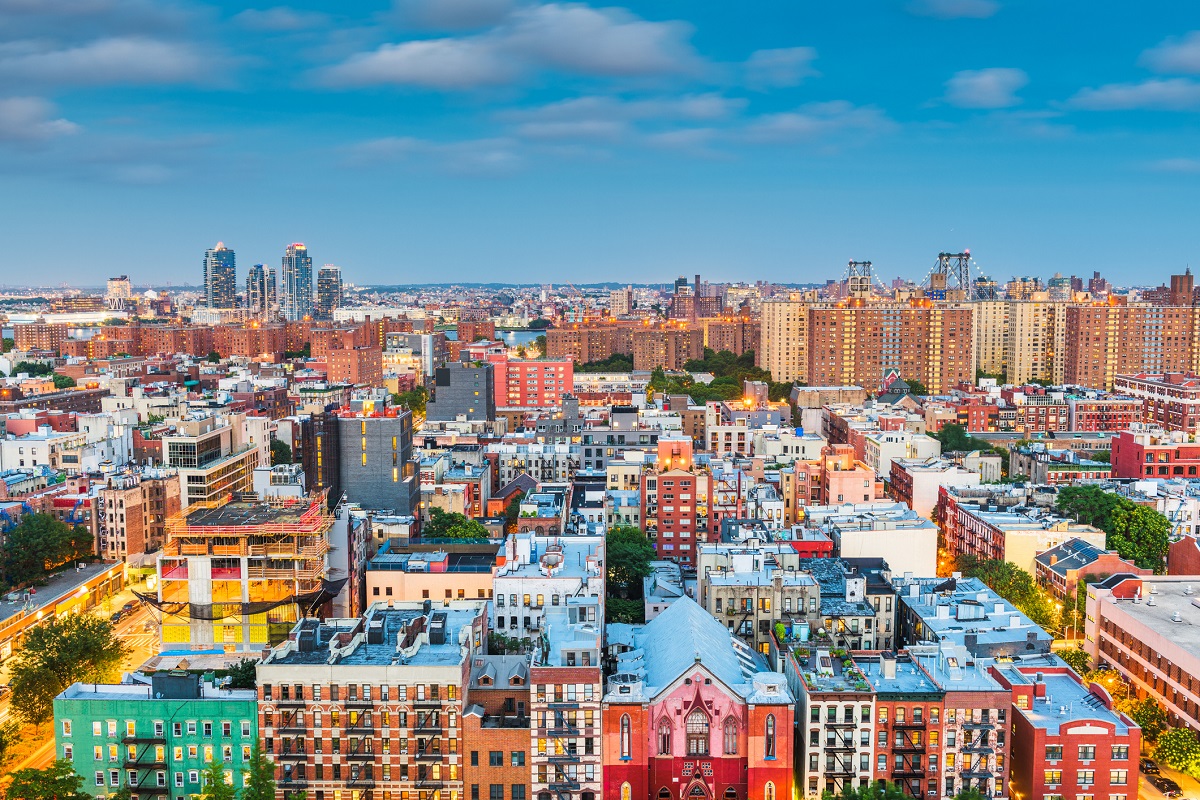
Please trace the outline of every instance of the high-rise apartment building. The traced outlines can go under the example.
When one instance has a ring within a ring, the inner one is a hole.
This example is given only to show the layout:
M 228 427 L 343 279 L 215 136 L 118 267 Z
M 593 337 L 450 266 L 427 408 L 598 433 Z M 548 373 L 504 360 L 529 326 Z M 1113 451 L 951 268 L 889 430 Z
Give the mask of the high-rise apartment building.
M 111 310 L 125 310 L 132 302 L 133 297 L 131 283 L 127 275 L 122 275 L 115 277 L 111 277 L 107 280 L 106 295 L 106 305 Z
M 283 316 L 290 321 L 297 321 L 312 316 L 314 311 L 312 260 L 304 243 L 293 243 L 287 247 L 282 260 L 281 270 L 280 303 Z
M 100 554 L 107 560 L 135 562 L 139 556 L 157 551 L 166 540 L 165 520 L 181 510 L 180 480 L 177 473 L 146 467 L 143 471 L 109 476 L 105 485 L 99 492 L 100 520 Z
M 808 381 L 808 306 L 797 292 L 787 298 L 764 301 L 762 305 L 761 348 L 760 366 L 770 372 L 774 381 Z
M 343 299 L 343 292 L 341 268 L 333 265 L 325 265 L 318 271 L 317 290 L 316 319 L 331 320 L 335 310 L 341 307 Z
M 263 264 L 255 264 L 248 270 L 245 294 L 245 307 L 251 316 L 266 316 L 269 310 L 268 297 L 268 272 Z
M 627 316 L 634 310 L 634 301 L 633 292 L 631 287 L 625 287 L 627 288 L 609 291 L 609 307 L 610 315 L 614 317 Z
M 236 308 L 236 296 L 237 292 L 236 279 L 235 252 L 225 246 L 223 242 L 218 242 L 214 248 L 205 251 L 203 266 L 203 274 L 205 294 L 205 305 L 209 308 Z
M 1065 382 L 1093 388 L 1112 389 L 1117 374 L 1195 372 L 1200 361 L 1200 307 L 1139 305 L 1092 305 L 1067 307 L 1065 315 Z
M 412 414 L 409 410 L 388 405 L 381 408 L 364 408 L 360 411 L 347 411 L 337 415 L 337 440 L 318 454 L 318 465 L 324 458 L 336 460 L 338 482 L 345 494 L 346 500 L 372 510 L 387 509 L 400 516 L 411 515 L 416 507 L 419 489 L 415 466 L 412 460 Z

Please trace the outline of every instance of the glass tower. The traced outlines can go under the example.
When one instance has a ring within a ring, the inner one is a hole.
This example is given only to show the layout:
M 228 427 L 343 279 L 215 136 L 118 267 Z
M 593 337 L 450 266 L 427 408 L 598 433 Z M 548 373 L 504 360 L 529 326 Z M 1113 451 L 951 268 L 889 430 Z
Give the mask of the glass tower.
M 312 316 L 314 311 L 312 261 L 304 243 L 294 243 L 288 246 L 282 259 L 280 295 L 281 312 L 288 321 L 296 321 Z
M 218 242 L 215 248 L 206 250 L 203 263 L 204 277 L 205 303 L 208 308 L 235 308 L 237 291 L 236 278 L 235 253 L 232 249 L 225 247 L 223 242 Z

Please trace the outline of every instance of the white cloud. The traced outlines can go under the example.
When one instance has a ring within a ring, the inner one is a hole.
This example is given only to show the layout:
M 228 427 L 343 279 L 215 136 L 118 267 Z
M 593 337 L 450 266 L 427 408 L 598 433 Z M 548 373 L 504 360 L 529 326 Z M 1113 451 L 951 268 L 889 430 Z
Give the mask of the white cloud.
M 203 54 L 195 46 L 184 43 L 174 43 L 142 37 L 113 37 L 97 40 L 77 47 L 29 53 L 0 59 L 0 75 L 39 82 L 84 85 L 117 84 L 167 84 L 200 81 L 214 74 L 214 60 L 211 54 Z
M 679 22 L 647 22 L 619 9 L 599 10 L 576 4 L 546 4 L 516 9 L 500 26 L 477 35 L 386 44 L 369 53 L 361 53 L 322 72 L 323 83 L 339 86 L 394 84 L 449 90 L 461 90 L 510 82 L 539 68 L 599 77 L 647 77 L 698 72 L 702 63 L 687 41 L 691 27 Z
M 624 136 L 629 130 L 628 123 L 618 120 L 581 119 L 579 120 L 542 121 L 529 122 L 518 125 L 515 131 L 519 137 L 535 139 L 561 139 L 566 140 L 589 139 L 614 141 Z
M 435 30 L 466 30 L 477 29 L 500 23 L 514 8 L 514 0 L 395 0 L 394 7 L 401 20 L 405 23 Z
M 448 172 L 469 175 L 500 175 L 510 173 L 522 167 L 523 161 L 511 139 L 498 138 L 444 142 L 439 142 L 411 137 L 383 137 L 354 145 L 346 151 L 348 161 L 352 166 L 369 167 L 390 163 L 405 163 L 418 167 L 432 165 Z
M 746 85 L 759 90 L 775 87 L 789 87 L 798 85 L 804 78 L 817 74 L 811 64 L 817 57 L 816 49 L 809 47 L 795 47 L 789 48 L 760 50 L 751 54 L 744 67 Z
M 1152 79 L 1136 83 L 1111 84 L 1095 88 L 1082 89 L 1068 101 L 1068 105 L 1075 108 L 1089 110 L 1167 110 L 1174 111 L 1191 110 L 1200 107 L 1200 83 L 1184 78 Z
M 79 126 L 65 119 L 56 117 L 56 107 L 45 99 L 33 97 L 0 98 L 0 141 L 36 142 L 75 133 L 80 130 Z
M 1193 31 L 1181 38 L 1170 38 L 1143 53 L 1140 59 L 1141 64 L 1159 72 L 1170 73 L 1184 73 L 1191 74 L 1200 73 L 1200 31 Z
M 597 9 L 575 4 L 547 4 L 520 10 L 514 17 L 511 29 L 501 34 L 505 47 L 519 57 L 525 57 L 543 65 L 581 74 L 608 76 L 644 76 L 685 73 L 698 69 L 699 61 L 687 40 L 692 28 L 683 22 L 648 22 L 620 9 Z
M 1001 108 L 1010 107 L 1021 102 L 1015 93 L 1028 83 L 1028 76 L 1022 70 L 1013 68 L 989 68 L 980 70 L 967 70 L 956 73 L 946 84 L 945 101 L 952 105 L 963 108 Z
M 846 101 L 833 102 L 806 104 L 795 111 L 763 115 L 746 127 L 745 136 L 751 141 L 766 143 L 786 143 L 816 140 L 835 134 L 868 134 L 886 132 L 896 126 L 879 108 L 871 106 L 856 106 Z
M 979 19 L 991 17 L 1000 9 L 999 3 L 994 0 L 911 0 L 905 7 L 911 14 L 942 19 L 971 18 Z
M 250 30 L 283 32 L 303 30 L 319 27 L 328 24 L 330 18 L 324 13 L 298 10 L 283 6 L 277 6 L 265 9 L 248 9 L 237 14 L 232 18 L 236 23 Z
M 498 115 L 499 120 L 511 122 L 601 120 L 613 119 L 630 120 L 664 119 L 669 120 L 714 120 L 730 116 L 744 107 L 746 101 L 713 94 L 701 94 L 674 98 L 655 98 L 629 100 L 608 96 L 591 96 L 575 98 L 528 109 L 510 110 Z
M 446 38 L 383 45 L 374 52 L 355 55 L 345 62 L 324 71 L 324 82 L 333 86 L 355 86 L 395 84 L 445 90 L 461 90 L 509 82 L 514 76 L 513 65 L 499 56 L 494 49 L 476 40 Z

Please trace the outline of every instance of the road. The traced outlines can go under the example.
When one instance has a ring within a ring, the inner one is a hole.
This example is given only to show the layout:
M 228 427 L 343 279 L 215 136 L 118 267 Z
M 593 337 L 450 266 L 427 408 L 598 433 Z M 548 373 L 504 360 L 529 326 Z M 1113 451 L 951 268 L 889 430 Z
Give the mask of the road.
M 159 652 L 159 626 L 156 617 L 150 608 L 139 602 L 137 607 L 127 616 L 116 624 L 115 630 L 117 638 L 129 647 L 129 652 L 120 669 L 124 672 L 136 670 L 147 660 Z M 35 751 L 20 763 L 6 767 L 5 771 L 9 772 L 28 767 L 41 768 L 51 765 L 55 755 L 54 725 L 44 725 L 38 730 L 46 737 Z M 9 702 L 11 695 L 7 693 L 0 700 L 0 724 L 12 717 Z M 126 592 L 113 598 L 109 607 L 118 608 L 134 598 Z M 111 612 L 106 608 L 96 608 L 92 613 L 107 619 Z M 2 676 L 7 682 L 7 669 Z

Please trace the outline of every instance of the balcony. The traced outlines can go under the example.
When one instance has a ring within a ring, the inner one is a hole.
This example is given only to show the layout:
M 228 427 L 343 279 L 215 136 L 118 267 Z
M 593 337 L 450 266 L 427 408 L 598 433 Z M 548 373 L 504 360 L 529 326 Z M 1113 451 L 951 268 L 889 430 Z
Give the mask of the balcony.
M 419 750 L 414 753 L 414 758 L 419 761 L 440 761 L 443 757 L 443 751 L 439 751 Z
M 263 703 L 271 703 L 281 707 L 286 707 L 305 706 L 307 701 L 302 698 L 278 698 L 273 700 L 264 700 Z
M 892 749 L 896 752 L 924 752 L 926 746 L 922 743 L 915 743 L 906 741 L 904 742 L 895 744 Z
M 549 763 L 580 763 L 580 758 L 578 753 L 564 753 L 562 754 L 553 754 L 548 757 Z
M 863 723 L 852 720 L 848 721 L 842 721 L 826 720 L 824 724 L 826 727 L 839 728 L 854 728 Z
M 440 723 L 428 722 L 426 723 L 418 723 L 416 727 L 412 728 L 415 734 L 438 735 L 442 733 L 443 729 Z
M 924 776 L 925 772 L 923 769 L 909 766 L 904 767 L 892 770 L 891 775 L 893 779 L 902 778 L 919 778 Z
M 303 736 L 307 734 L 307 730 L 302 722 L 289 722 L 277 729 L 277 733 L 283 736 Z
M 579 728 L 572 726 L 557 726 L 548 729 L 548 735 L 553 737 L 572 736 L 577 736 L 579 733 Z
M 919 720 L 910 718 L 906 720 L 896 720 L 892 723 L 894 728 L 912 729 L 919 728 L 925 728 L 927 723 L 925 719 L 921 719 Z
M 279 785 L 288 787 L 307 786 L 308 782 L 307 778 L 303 775 L 297 775 L 289 773 L 285 773 L 279 781 Z
M 375 787 L 375 780 L 372 776 L 361 775 L 356 777 L 351 777 L 347 784 L 349 787 Z
M 346 759 L 354 761 L 373 761 L 375 756 L 374 751 L 368 750 L 357 750 L 346 753 Z
M 353 698 L 347 698 L 344 702 L 344 706 L 348 708 L 368 708 L 373 707 L 374 703 L 370 698 L 362 698 L 357 697 Z M 423 701 L 418 701 L 419 703 Z
M 308 755 L 306 750 L 302 748 L 298 749 L 290 749 L 282 751 L 278 754 L 277 758 L 281 760 L 292 761 L 301 761 L 306 760 Z
M 574 701 L 552 701 L 547 703 L 547 707 L 552 710 L 570 710 L 577 709 L 580 707 L 578 702 Z
M 989 721 L 975 722 L 964 722 L 962 725 L 963 729 L 970 730 L 995 730 L 995 724 Z
M 125 759 L 122 764 L 124 769 L 143 770 L 161 770 L 166 769 L 167 765 L 165 759 L 161 761 L 155 760 L 144 761 L 139 759 Z
M 990 778 L 995 777 L 994 773 L 986 767 L 971 766 L 962 768 L 961 773 L 964 778 Z
M 851 765 L 835 765 L 831 767 L 827 767 L 824 771 L 826 775 L 851 777 L 857 774 L 858 771 Z
M 417 699 L 411 702 L 413 707 L 422 708 L 441 708 L 443 701 L 438 698 L 427 698 L 421 699 Z
M 568 791 L 578 791 L 580 788 L 580 783 L 576 780 L 563 777 L 559 777 L 551 780 L 549 787 L 551 791 L 561 792 Z
M 824 749 L 827 751 L 844 752 L 853 752 L 857 749 L 856 746 L 852 740 L 840 740 L 831 742 L 827 741 Z

